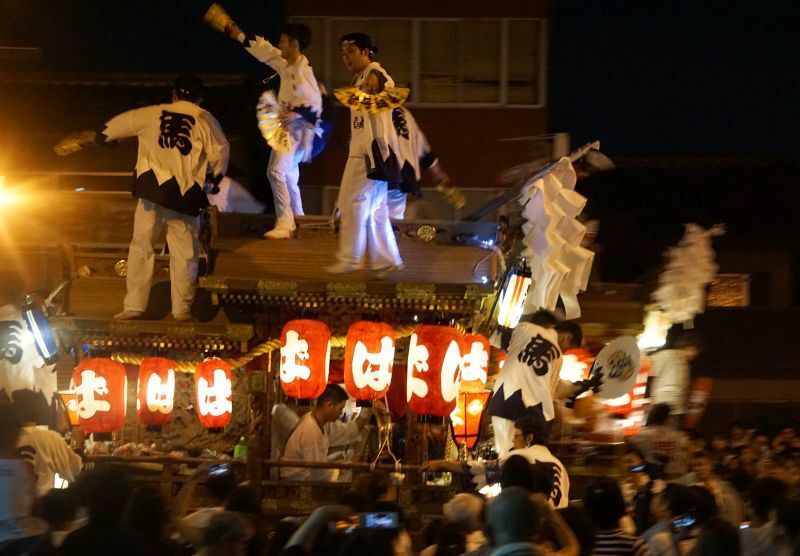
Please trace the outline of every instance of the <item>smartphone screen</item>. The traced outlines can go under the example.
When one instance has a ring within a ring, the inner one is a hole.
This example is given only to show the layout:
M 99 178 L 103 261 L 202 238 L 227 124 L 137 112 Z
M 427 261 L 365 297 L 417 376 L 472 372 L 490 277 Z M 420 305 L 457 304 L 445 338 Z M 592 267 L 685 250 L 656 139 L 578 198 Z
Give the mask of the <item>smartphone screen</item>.
M 363 527 L 370 529 L 394 529 L 399 527 L 399 516 L 397 512 L 372 512 L 360 514 L 360 520 Z

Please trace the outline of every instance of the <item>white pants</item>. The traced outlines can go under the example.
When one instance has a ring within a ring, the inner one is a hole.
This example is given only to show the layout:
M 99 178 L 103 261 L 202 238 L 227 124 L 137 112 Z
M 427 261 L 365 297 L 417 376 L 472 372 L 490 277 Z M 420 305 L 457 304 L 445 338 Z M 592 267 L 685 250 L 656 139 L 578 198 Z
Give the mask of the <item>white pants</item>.
M 407 202 L 407 195 L 408 194 L 396 189 L 389 189 L 387 196 L 387 200 L 389 215 L 392 220 L 404 220 Z
M 498 456 L 502 457 L 510 451 L 513 447 L 513 443 L 515 431 L 514 421 L 500 417 L 492 416 L 492 425 L 494 433 L 495 445 Z
M 169 248 L 172 310 L 173 315 L 189 314 L 195 291 L 199 252 L 199 223 L 197 218 L 173 211 L 146 200 L 140 199 L 135 212 L 133 236 L 128 254 L 127 292 L 124 302 L 124 309 L 134 311 L 145 311 L 149 300 L 155 257 L 153 245 L 166 227 L 166 237 Z
M 402 264 L 396 238 L 391 224 L 387 202 L 388 182 L 367 179 L 365 161 L 361 158 L 349 157 L 346 164 L 339 193 L 337 204 L 341 213 L 341 229 L 337 256 L 340 261 L 351 264 L 361 264 L 365 262 L 365 256 L 369 258 L 370 268 L 377 269 Z
M 305 158 L 304 142 L 297 140 L 303 138 L 305 132 L 301 131 L 292 135 L 296 140 L 292 150 L 285 154 L 273 149 L 268 164 L 267 176 L 271 186 L 275 206 L 276 220 L 275 228 L 290 230 L 295 230 L 294 215 L 300 216 L 304 215 L 299 187 L 299 163 Z

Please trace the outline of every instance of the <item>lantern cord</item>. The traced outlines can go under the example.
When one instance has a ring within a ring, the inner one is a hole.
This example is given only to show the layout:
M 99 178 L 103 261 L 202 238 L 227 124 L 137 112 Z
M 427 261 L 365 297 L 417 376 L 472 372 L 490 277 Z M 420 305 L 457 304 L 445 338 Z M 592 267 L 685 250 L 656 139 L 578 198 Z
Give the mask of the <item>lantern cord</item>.
M 256 346 L 239 358 L 224 360 L 233 368 L 242 368 L 259 356 L 266 355 L 281 347 L 281 338 L 275 338 L 264 342 Z M 142 361 L 151 355 L 146 355 L 124 352 L 116 352 L 111 355 L 112 359 L 124 364 L 140 365 Z M 175 372 L 193 373 L 196 365 L 201 360 L 178 360 Z M 396 338 L 409 337 L 418 325 L 407 325 L 396 329 L 395 334 Z M 331 346 L 335 348 L 344 348 L 346 343 L 346 336 L 335 336 L 331 338 Z M 456 323 L 454 327 L 464 334 L 465 329 L 464 324 Z
M 385 449 L 387 454 L 391 457 L 394 462 L 395 470 L 398 474 L 401 470 L 401 466 L 400 462 L 394 454 L 391 448 L 390 440 L 391 436 L 391 422 L 385 425 L 380 416 L 379 412 L 375 412 L 374 414 L 378 427 L 379 435 L 386 427 L 390 430 L 384 436 L 376 456 L 370 465 L 370 471 L 374 470 L 380 457 Z

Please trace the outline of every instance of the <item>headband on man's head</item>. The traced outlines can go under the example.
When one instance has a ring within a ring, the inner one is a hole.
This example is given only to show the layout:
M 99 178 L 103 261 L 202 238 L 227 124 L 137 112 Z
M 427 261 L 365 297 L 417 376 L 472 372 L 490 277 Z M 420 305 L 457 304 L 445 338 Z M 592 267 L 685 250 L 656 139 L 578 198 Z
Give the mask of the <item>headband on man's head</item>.
M 352 44 L 360 50 L 364 50 L 365 49 L 369 51 L 371 55 L 377 54 L 378 50 L 377 46 L 373 44 L 370 36 L 364 33 L 360 33 L 351 33 L 343 35 L 340 39 L 340 47 Z

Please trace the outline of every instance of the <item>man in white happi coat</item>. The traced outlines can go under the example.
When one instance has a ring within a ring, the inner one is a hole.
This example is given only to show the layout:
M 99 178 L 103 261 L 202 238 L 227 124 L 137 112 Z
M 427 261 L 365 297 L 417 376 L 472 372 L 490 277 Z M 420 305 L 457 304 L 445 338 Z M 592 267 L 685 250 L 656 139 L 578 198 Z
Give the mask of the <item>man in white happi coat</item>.
M 289 239 L 296 227 L 295 216 L 304 216 L 299 186 L 299 163 L 311 161 L 313 141 L 322 110 L 322 100 L 320 90 L 312 68 L 303 52 L 310 43 L 311 32 L 308 26 L 300 23 L 288 23 L 282 27 L 277 47 L 259 36 L 249 42 L 247 49 L 255 58 L 271 67 L 280 77 L 278 100 L 285 112 L 281 118 L 291 137 L 291 148 L 287 153 L 273 149 L 269 160 L 267 174 L 272 189 L 276 214 L 275 227 L 263 236 L 268 239 Z
M 115 319 L 134 319 L 143 316 L 148 304 L 155 259 L 153 244 L 165 229 L 169 248 L 172 314 L 176 321 L 192 320 L 190 308 L 195 293 L 199 253 L 199 215 L 209 204 L 206 189 L 207 180 L 213 185 L 217 185 L 226 172 L 229 159 L 229 144 L 217 120 L 207 111 L 200 107 L 202 100 L 202 83 L 196 76 L 186 74 L 176 80 L 171 103 L 148 106 L 122 113 L 109 120 L 95 138 L 95 143 L 104 144 L 130 137 L 138 138 L 138 154 L 133 195 L 139 199 L 135 213 L 133 236 L 128 253 L 127 288 L 123 311 L 115 315 Z
M 496 380 L 487 410 L 492 419 L 496 449 L 501 458 L 513 447 L 514 421 L 528 415 L 543 420 L 551 425 L 555 417 L 554 396 L 559 382 L 562 354 L 558 344 L 558 334 L 555 328 L 556 320 L 548 311 L 539 311 L 528 318 L 523 317 L 512 334 L 507 358 Z M 541 438 L 545 443 L 549 438 Z
M 397 135 L 398 155 L 401 166 L 400 170 L 402 182 L 398 184 L 390 184 L 387 197 L 390 218 L 396 220 L 404 219 L 405 215 L 408 195 L 421 197 L 421 189 L 420 185 L 423 171 L 428 171 L 435 185 L 445 185 L 449 180 L 449 176 L 443 169 L 438 158 L 433 151 L 427 139 L 411 113 L 405 106 L 398 106 L 391 111 L 394 128 Z
M 379 271 L 382 276 L 402 268 L 402 261 L 390 219 L 387 198 L 389 183 L 402 183 L 398 141 L 392 120 L 392 111 L 388 110 L 375 114 L 351 109 L 350 121 L 351 139 L 348 157 L 342 179 L 337 204 L 342 217 L 336 264 L 325 267 L 329 273 L 343 273 L 361 270 L 366 263 L 371 270 Z M 368 35 L 361 33 L 351 33 L 341 37 L 340 44 L 344 66 L 354 74 L 353 86 L 371 94 L 378 94 L 388 87 L 394 87 L 394 81 L 387 71 L 372 59 L 377 50 Z
M 4 390 L 10 401 L 13 392 L 26 389 L 40 391 L 49 405 L 57 389 L 57 379 L 53 365 L 48 365 L 38 353 L 33 335 L 26 325 L 21 309 L 25 288 L 23 279 L 14 272 L 0 271 L 0 395 Z

